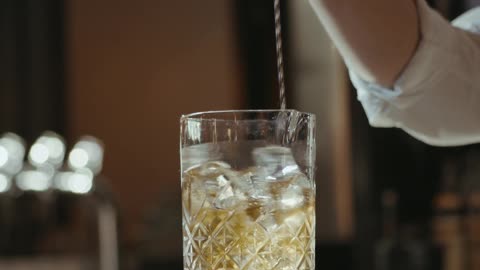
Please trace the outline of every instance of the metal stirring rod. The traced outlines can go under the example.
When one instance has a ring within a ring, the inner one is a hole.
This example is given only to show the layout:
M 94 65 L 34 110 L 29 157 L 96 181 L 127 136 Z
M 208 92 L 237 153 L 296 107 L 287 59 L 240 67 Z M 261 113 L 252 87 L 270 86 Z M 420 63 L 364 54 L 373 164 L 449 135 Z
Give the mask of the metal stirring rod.
M 278 81 L 280 96 L 279 94 L 280 102 L 280 109 L 285 111 L 286 107 L 286 90 L 284 76 L 284 64 L 283 53 L 282 34 L 281 15 L 280 4 L 280 0 L 274 0 L 274 9 L 275 27 L 276 49 L 277 59 L 277 63 Z

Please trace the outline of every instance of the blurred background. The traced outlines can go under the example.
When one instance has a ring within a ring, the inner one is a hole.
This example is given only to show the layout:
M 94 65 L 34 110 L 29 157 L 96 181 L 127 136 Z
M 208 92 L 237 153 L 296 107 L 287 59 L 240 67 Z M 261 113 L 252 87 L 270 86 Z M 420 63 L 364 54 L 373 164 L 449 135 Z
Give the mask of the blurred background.
M 38 177 L 53 171 L 65 173 L 55 190 L 38 187 L 12 188 L 7 183 L 0 194 L 0 268 L 5 269 L 140 269 L 182 269 L 179 155 L 179 118 L 182 114 L 209 110 L 278 108 L 274 36 L 273 1 L 241 0 L 178 1 L 68 0 L 1 0 L 0 5 L 0 126 L 4 141 L 14 140 L 28 158 L 23 168 L 12 173 L 2 166 L 1 138 L 0 145 L 0 187 L 22 172 Z M 307 2 L 303 1 L 281 1 L 284 27 L 288 107 L 317 114 L 317 268 L 341 269 L 480 269 L 480 147 L 474 146 L 455 148 L 436 148 L 424 145 L 398 130 L 371 129 L 346 74 L 345 67 Z M 451 20 L 479 1 L 463 0 L 431 0 L 430 4 Z M 48 156 L 42 161 L 42 148 L 61 143 L 61 158 L 69 161 L 60 163 Z M 102 153 L 97 163 L 82 161 L 80 153 Z M 76 183 L 65 186 L 62 179 Z

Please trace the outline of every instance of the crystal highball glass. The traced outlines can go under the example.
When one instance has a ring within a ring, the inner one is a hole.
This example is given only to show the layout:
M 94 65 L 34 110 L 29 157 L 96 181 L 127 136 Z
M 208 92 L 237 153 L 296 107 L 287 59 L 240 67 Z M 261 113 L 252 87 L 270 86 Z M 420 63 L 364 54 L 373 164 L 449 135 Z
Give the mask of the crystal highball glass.
M 315 183 L 314 179 L 315 159 L 315 115 L 291 110 L 258 110 L 256 111 L 226 111 L 197 113 L 181 116 L 181 139 L 180 143 L 183 232 L 184 270 L 243 269 L 261 270 L 272 269 L 294 269 L 311 270 L 315 268 Z

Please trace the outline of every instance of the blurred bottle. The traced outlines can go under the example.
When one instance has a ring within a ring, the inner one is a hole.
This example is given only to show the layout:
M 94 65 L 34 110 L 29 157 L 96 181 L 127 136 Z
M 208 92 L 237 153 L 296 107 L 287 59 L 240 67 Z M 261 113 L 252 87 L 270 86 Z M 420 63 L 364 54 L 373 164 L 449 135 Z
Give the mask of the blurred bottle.
M 467 196 L 467 204 L 466 219 L 468 246 L 468 254 L 470 269 L 473 270 L 480 270 L 480 192 L 477 190 L 468 195 Z
M 383 232 L 382 237 L 376 246 L 375 262 L 377 270 L 387 270 L 391 269 L 390 264 L 391 254 L 395 247 L 398 243 L 396 226 L 396 218 L 397 196 L 396 192 L 390 191 L 385 191 L 382 195 L 382 218 Z
M 468 254 L 469 265 L 471 270 L 480 270 L 480 151 L 472 150 L 466 155 L 463 178 L 463 188 L 465 196 L 465 214 L 466 236 L 468 243 Z
M 82 256 L 82 261 L 87 262 L 91 269 L 108 270 L 118 270 L 118 252 L 117 213 L 113 203 L 113 199 L 101 173 L 103 165 L 104 149 L 102 142 L 92 136 L 83 136 L 72 148 L 64 165 L 56 174 L 53 180 L 53 186 L 56 191 L 56 215 L 59 220 L 56 224 L 57 234 L 54 241 L 50 241 L 49 249 L 62 249 L 63 253 L 68 252 Z M 73 244 L 71 238 L 75 239 Z
M 97 247 L 96 251 L 98 255 L 97 265 L 99 270 L 119 270 L 118 226 L 117 221 L 117 210 L 114 204 L 113 197 L 106 183 L 105 178 L 100 174 L 103 167 L 104 149 L 103 143 L 94 137 L 90 136 L 84 136 L 75 144 L 70 153 L 68 159 L 68 166 L 73 173 L 67 178 L 67 182 L 59 183 L 58 187 L 68 192 L 83 196 L 89 198 L 95 211 L 96 219 Z
M 466 0 L 465 2 L 466 9 L 470 9 L 480 6 L 480 0 Z
M 66 145 L 61 135 L 51 132 L 46 132 L 33 143 L 28 152 L 28 161 L 24 163 L 22 155 L 13 155 L 12 147 L 8 148 L 2 136 L 0 140 L 0 201 L 2 209 L 11 214 L 4 218 L 0 212 L 0 242 L 5 248 L 0 250 L 0 269 L 8 269 L 13 265 L 20 269 L 71 269 L 118 270 L 117 216 L 112 197 L 101 174 L 104 153 L 103 144 L 93 137 L 83 137 L 74 145 L 67 158 Z M 10 204 L 2 202 L 2 186 L 9 186 L 8 197 Z M 3 166 L 3 164 L 12 164 L 12 160 L 20 162 L 20 166 Z M 8 230 L 3 229 L 3 223 L 11 223 Z M 26 149 L 21 142 L 16 145 L 23 145 L 23 154 Z
M 468 269 L 466 242 L 463 217 L 463 199 L 459 191 L 459 183 L 457 167 L 453 160 L 449 160 L 444 164 L 441 181 L 442 185 L 441 190 L 434 199 L 433 205 L 434 211 L 433 224 L 433 235 L 434 241 L 442 248 L 442 269 L 447 270 L 451 270 Z
M 417 227 L 411 224 L 407 225 L 399 226 L 397 220 L 397 203 L 398 199 L 396 193 L 392 191 L 386 191 L 382 194 L 383 230 L 383 236 L 376 246 L 375 255 L 375 262 L 376 270 L 398 270 L 402 269 L 417 270 L 431 270 L 431 254 L 429 245 L 423 239 Z
M 23 168 L 26 148 L 24 140 L 16 134 L 10 133 L 5 133 L 0 138 L 0 253 L 3 254 L 7 253 L 11 248 L 11 242 L 14 229 L 15 228 L 14 223 L 15 209 L 14 211 L 15 201 L 14 192 L 15 188 L 14 178 Z
M 15 175 L 14 180 L 15 201 L 13 207 L 14 211 L 13 222 L 14 226 L 12 232 L 7 254 L 17 256 L 33 255 L 38 253 L 42 242 L 44 238 L 48 233 L 51 223 L 53 214 L 52 210 L 54 201 L 52 181 L 57 169 L 62 166 L 65 154 L 65 144 L 63 138 L 54 132 L 45 132 L 33 143 L 28 152 L 28 161 L 24 164 L 22 169 Z

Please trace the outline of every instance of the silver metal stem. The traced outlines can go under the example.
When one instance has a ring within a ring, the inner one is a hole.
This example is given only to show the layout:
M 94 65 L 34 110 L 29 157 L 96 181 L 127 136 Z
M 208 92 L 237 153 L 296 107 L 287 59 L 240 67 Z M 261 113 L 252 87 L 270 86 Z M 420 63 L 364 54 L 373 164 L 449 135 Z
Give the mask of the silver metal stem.
M 285 111 L 286 107 L 286 90 L 284 76 L 284 62 L 283 53 L 282 32 L 281 17 L 280 0 L 274 0 L 274 6 L 275 28 L 276 46 L 277 60 L 278 82 L 279 87 L 280 109 Z

